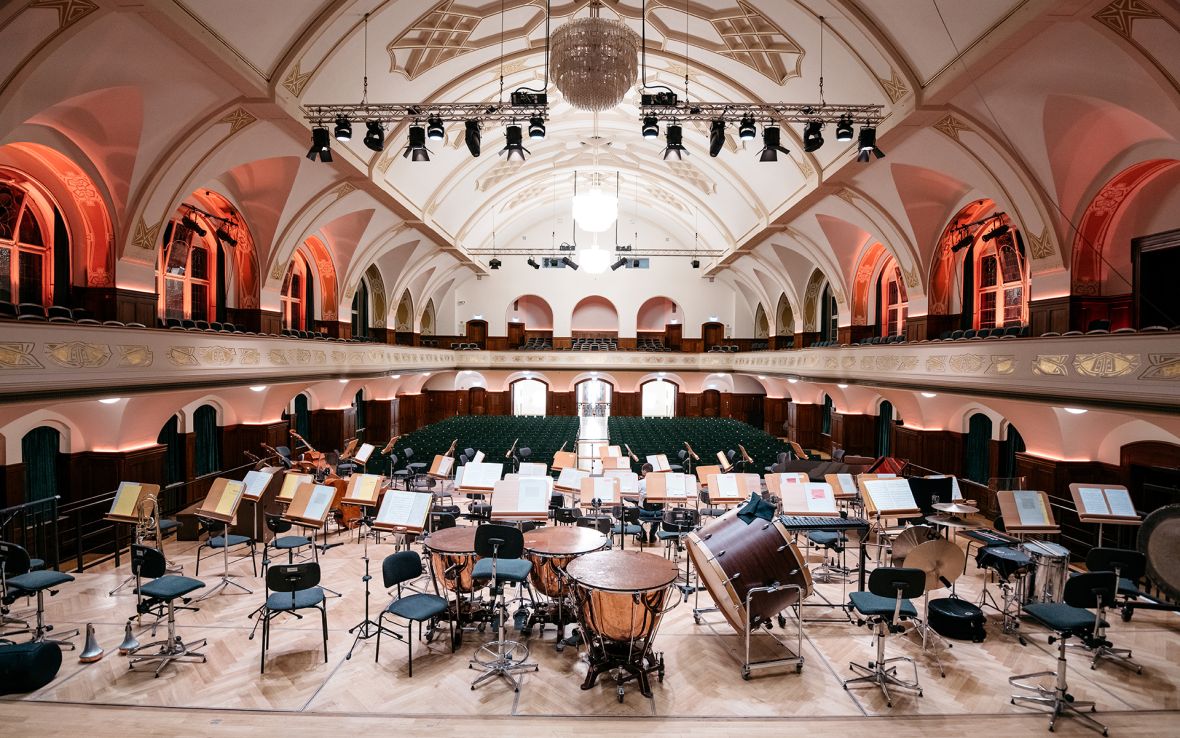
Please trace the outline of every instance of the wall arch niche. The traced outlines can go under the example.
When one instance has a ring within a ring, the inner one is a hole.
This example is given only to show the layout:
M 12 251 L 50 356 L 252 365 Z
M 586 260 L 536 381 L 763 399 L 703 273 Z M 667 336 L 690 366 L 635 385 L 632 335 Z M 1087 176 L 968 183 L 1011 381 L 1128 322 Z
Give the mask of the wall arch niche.
M 792 348 L 794 344 L 795 320 L 792 305 L 783 292 L 778 299 L 775 315 L 775 322 L 776 348 Z
M 642 417 L 675 417 L 678 387 L 676 383 L 660 378 L 646 381 L 641 384 L 641 399 Z
M 582 299 L 575 306 L 571 314 L 571 334 L 573 338 L 618 337 L 619 323 L 618 312 L 614 304 L 607 298 L 597 295 L 593 295 Z
M 551 339 L 553 334 L 553 310 L 545 299 L 537 295 L 527 294 L 517 298 L 508 305 L 505 317 L 508 345 L 514 347 L 524 346 L 529 339 Z

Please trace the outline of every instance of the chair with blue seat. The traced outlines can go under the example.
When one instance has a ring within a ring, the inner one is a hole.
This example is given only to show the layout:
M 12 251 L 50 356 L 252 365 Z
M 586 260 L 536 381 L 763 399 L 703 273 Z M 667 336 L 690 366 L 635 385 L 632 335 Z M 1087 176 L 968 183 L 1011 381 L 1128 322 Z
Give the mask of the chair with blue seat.
M 321 615 L 325 664 L 328 659 L 328 632 L 326 612 L 326 601 L 324 591 L 319 585 L 321 580 L 321 571 L 318 562 L 305 563 L 271 566 L 265 574 L 266 596 L 260 615 L 263 631 L 262 640 L 260 673 L 265 671 L 266 655 L 270 642 L 271 621 L 280 615 L 289 614 L 302 620 L 299 610 L 317 609 Z
M 201 519 L 200 524 L 209 534 L 198 548 L 195 575 L 199 576 L 200 564 L 203 558 L 208 558 L 216 554 L 201 555 L 202 550 L 218 551 L 243 546 L 248 547 L 254 576 L 257 576 L 256 547 L 255 541 L 248 536 L 229 533 L 229 525 L 216 521 Z M 220 529 L 220 535 L 214 535 L 214 531 Z M 228 551 L 223 551 L 221 555 L 228 555 Z M 223 575 L 228 576 L 228 569 Z
M 10 605 L 20 596 L 14 592 L 10 594 L 7 582 L 7 577 L 11 572 L 8 566 L 7 557 L 4 553 L 0 551 L 0 630 L 9 625 L 20 625 L 18 630 L 5 630 L 0 636 L 6 636 L 29 632 L 28 622 L 18 618 L 10 617 Z M 43 559 L 30 557 L 28 571 L 38 571 L 44 568 L 45 563 Z M 0 545 L 17 545 L 8 543 L 0 542 Z
M 1139 551 L 1105 547 L 1095 547 L 1086 556 L 1086 570 L 1093 572 L 1114 572 L 1117 579 L 1115 596 L 1099 603 L 1098 616 L 1093 631 L 1082 639 L 1082 643 L 1075 646 L 1087 650 L 1092 654 L 1091 669 L 1096 668 L 1100 660 L 1104 659 L 1112 661 L 1142 674 L 1142 667 L 1131 659 L 1132 649 L 1116 648 L 1106 636 L 1107 620 L 1106 608 L 1119 606 L 1115 598 L 1122 598 L 1123 603 L 1146 595 L 1137 584 L 1144 575 L 1146 567 L 1146 556 Z
M 625 550 L 625 541 L 628 536 L 634 536 L 638 541 L 642 551 L 645 540 L 644 530 L 640 522 L 641 509 L 639 507 L 618 505 L 611 508 L 611 515 L 615 521 L 610 530 L 610 535 L 620 537 L 620 550 Z
M 189 594 L 206 585 L 199 579 L 167 574 L 167 562 L 162 552 L 155 548 L 141 544 L 132 544 L 131 549 L 131 567 L 136 583 L 135 592 L 138 598 L 136 612 L 129 620 L 148 614 L 155 615 L 158 620 L 166 616 L 168 638 L 139 646 L 129 651 L 129 669 L 144 663 L 158 663 L 155 673 L 156 678 L 170 662 L 206 662 L 206 656 L 194 650 L 206 646 L 205 638 L 186 644 L 176 632 L 175 612 L 178 608 L 197 612 L 198 608 L 187 606 Z M 174 603 L 179 598 L 186 604 L 178 606 Z
M 881 689 L 888 706 L 892 707 L 891 687 L 913 692 L 922 697 L 922 690 L 919 684 L 916 662 L 910 657 L 885 658 L 885 639 L 891 634 L 899 634 L 905 632 L 905 623 L 918 617 L 917 611 L 911 600 L 924 595 L 926 575 L 922 569 L 899 567 L 879 567 L 870 574 L 867 591 L 857 591 L 849 594 L 849 606 L 857 615 L 858 625 L 868 625 L 874 629 L 876 656 L 867 666 L 852 662 L 850 668 L 861 676 L 844 681 L 843 685 L 846 690 L 851 685 L 872 684 Z M 912 683 L 898 677 L 897 667 L 889 665 L 901 661 L 909 661 L 915 670 Z
M 375 661 L 379 661 L 381 637 L 384 632 L 406 642 L 408 649 L 408 675 L 412 677 L 413 662 L 412 649 L 412 628 L 415 621 L 419 627 L 419 638 L 422 638 L 422 622 L 431 622 L 432 626 L 428 633 L 428 643 L 432 636 L 437 620 L 448 608 L 448 599 L 436 595 L 417 591 L 408 595 L 403 595 L 403 585 L 421 577 L 424 571 L 421 557 L 418 553 L 408 550 L 391 554 L 384 559 L 382 565 L 383 582 L 386 589 L 396 588 L 396 595 L 379 616 Z M 404 638 L 397 631 L 387 630 L 386 616 L 405 619 L 406 634 Z M 448 618 L 453 653 L 455 644 L 452 618 Z
M 519 529 L 507 525 L 485 524 L 477 527 L 474 544 L 476 555 L 480 557 L 473 569 L 472 578 L 476 581 L 487 581 L 493 592 L 492 616 L 497 625 L 497 639 L 481 646 L 469 663 L 470 668 L 480 668 L 483 672 L 471 685 L 473 689 L 499 676 L 512 685 L 515 692 L 519 692 L 523 676 L 517 673 L 524 670 L 538 670 L 538 665 L 528 662 L 529 650 L 523 643 L 506 639 L 505 628 L 508 612 L 504 589 L 505 584 L 525 585 L 532 568 L 531 561 L 521 558 L 524 552 L 524 536 Z
M 268 550 L 284 551 L 288 552 L 288 563 L 293 564 L 294 553 L 305 547 L 313 546 L 313 540 L 307 536 L 293 535 L 286 535 L 293 527 L 293 523 L 283 518 L 281 514 L 268 512 L 265 515 L 266 526 L 274 535 L 272 539 L 264 544 L 263 559 L 263 566 L 264 570 L 270 565 Z
M 1107 728 L 1082 710 L 1096 711 L 1093 701 L 1078 701 L 1068 692 L 1066 651 L 1070 637 L 1088 638 L 1103 625 L 1101 609 L 1115 600 L 1119 576 L 1112 571 L 1098 572 L 1091 571 L 1068 579 L 1065 585 L 1062 602 L 1042 602 L 1026 604 L 1023 610 L 1026 616 L 1054 632 L 1048 639 L 1049 643 L 1058 645 L 1057 671 L 1048 671 L 1009 677 L 1010 685 L 1033 694 L 1016 694 L 1011 697 L 1012 704 L 1026 703 L 1045 707 L 1050 714 L 1049 730 L 1053 730 L 1056 720 L 1060 717 L 1074 717 L 1107 736 Z M 1054 678 L 1052 687 L 1032 681 L 1047 676 Z
M 77 646 L 63 639 L 78 635 L 78 629 L 58 633 L 59 638 L 49 638 L 45 635 L 53 630 L 53 626 L 44 623 L 44 592 L 49 591 L 51 597 L 57 593 L 56 587 L 74 581 L 74 577 L 58 571 L 41 568 L 34 570 L 34 560 L 29 555 L 26 549 L 14 543 L 0 542 L 0 570 L 3 574 L 6 593 L 4 600 L 6 604 L 18 597 L 35 595 L 37 601 L 34 627 L 20 632 L 32 632 L 32 642 L 41 642 L 50 643 L 72 650 Z

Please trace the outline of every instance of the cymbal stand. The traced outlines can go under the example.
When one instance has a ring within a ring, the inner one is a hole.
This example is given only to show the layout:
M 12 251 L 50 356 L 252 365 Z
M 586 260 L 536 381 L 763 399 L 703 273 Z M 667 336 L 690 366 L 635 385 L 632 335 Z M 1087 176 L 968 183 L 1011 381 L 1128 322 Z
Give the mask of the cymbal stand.
M 380 632 L 401 639 L 401 634 L 383 626 L 378 622 L 373 620 L 370 615 L 370 609 L 371 589 L 370 584 L 372 577 L 370 573 L 370 558 L 368 554 L 368 543 L 369 535 L 365 533 L 363 558 L 365 565 L 365 573 L 362 579 L 365 585 L 365 616 L 362 621 L 348 630 L 349 634 L 356 633 L 353 643 L 346 656 L 346 660 L 350 660 L 354 650 L 360 641 L 376 637 Z M 360 525 L 367 525 L 372 531 L 372 519 L 366 516 L 360 520 Z
M 998 581 L 1001 589 L 1001 601 L 997 601 L 987 584 L 986 576 L 978 605 L 982 607 L 989 606 L 998 611 L 1002 616 L 1002 632 L 1007 635 L 1017 634 L 1022 646 L 1025 642 L 1023 635 L 1019 635 L 1020 619 L 1020 603 L 1024 598 L 1025 573 L 1019 573 L 1011 575 L 1016 577 L 1015 585 L 1006 577 Z
M 945 679 L 945 669 L 941 661 L 939 651 L 941 647 L 951 648 L 952 644 L 947 641 L 928 624 L 929 612 L 929 600 L 930 592 L 928 588 L 923 595 L 923 617 L 915 621 L 911 628 L 907 631 L 907 635 L 920 633 L 922 652 L 932 651 L 941 675 Z
M 236 587 L 246 594 L 253 594 L 251 590 L 235 581 L 234 582 L 229 573 L 229 556 L 228 552 L 229 546 L 229 522 L 223 524 L 222 536 L 223 540 L 223 570 L 219 582 L 215 585 L 205 594 L 195 601 L 202 601 L 232 586 Z

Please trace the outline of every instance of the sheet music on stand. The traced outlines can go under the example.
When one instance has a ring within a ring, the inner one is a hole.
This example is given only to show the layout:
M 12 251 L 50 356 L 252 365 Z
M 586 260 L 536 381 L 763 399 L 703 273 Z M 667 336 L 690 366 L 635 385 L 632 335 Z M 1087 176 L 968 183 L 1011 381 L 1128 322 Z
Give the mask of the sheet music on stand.
M 497 482 L 492 494 L 490 516 L 492 520 L 545 520 L 548 516 L 548 508 L 553 489 L 553 479 L 546 477 L 520 477 L 510 480 L 501 480 Z
M 1128 490 L 1126 486 L 1082 483 L 1071 483 L 1069 487 L 1081 522 L 1092 523 L 1107 523 L 1121 525 L 1141 525 L 1141 518 L 1135 509 Z
M 828 483 L 803 482 L 788 482 L 780 487 L 783 515 L 829 516 L 838 516 L 839 514 L 833 489 Z
M 588 501 L 595 501 L 605 506 L 621 504 L 618 479 L 604 476 L 601 477 L 584 477 L 580 483 L 580 491 L 581 499 L 584 503 Z
M 1044 492 L 1036 490 L 1001 490 L 996 493 L 997 501 L 1008 533 L 1033 532 L 1056 532 L 1060 529 L 1055 522 L 1048 497 Z
M 612 469 L 630 469 L 630 460 L 626 457 L 605 457 L 600 460 L 604 471 Z
M 610 457 L 622 457 L 622 452 L 621 447 L 617 445 L 604 445 L 597 448 L 597 454 L 598 458 L 603 459 Z
M 575 467 L 566 467 L 561 469 L 560 473 L 555 484 L 555 488 L 560 491 L 568 493 L 575 493 L 580 492 L 581 486 L 581 480 L 589 475 L 589 471 L 578 469 Z
M 715 474 L 708 477 L 707 483 L 710 503 L 734 503 L 744 501 L 747 495 L 744 484 L 740 482 L 738 475 L 728 474 Z
M 548 477 L 548 471 L 546 464 L 539 462 L 521 462 L 518 471 L 518 475 L 522 477 Z
M 273 468 L 259 470 L 252 470 L 247 472 L 242 481 L 244 486 L 243 495 L 244 500 L 252 502 L 257 502 L 263 495 L 274 476 Z
M 605 470 L 603 476 L 607 478 L 617 479 L 619 483 L 619 492 L 621 497 L 629 499 L 638 499 L 640 495 L 639 479 L 637 474 L 629 470 Z
M 897 475 L 891 473 L 887 474 L 865 473 L 856 476 L 856 482 L 863 494 L 865 491 L 867 482 L 879 479 L 893 479 L 897 478 Z
M 241 501 L 244 488 L 244 482 L 219 477 L 213 481 L 209 491 L 196 512 L 198 516 L 229 524 L 234 524 L 237 508 Z
M 646 455 L 646 462 L 652 466 L 652 472 L 671 472 L 671 467 L 668 458 L 666 454 Z
M 865 498 L 866 510 L 877 514 L 883 517 L 902 517 L 915 516 L 921 513 L 907 480 L 903 478 L 890 477 L 866 480 L 862 483 L 866 492 Z
M 425 528 L 432 501 L 432 495 L 428 493 L 420 493 L 402 490 L 388 490 L 383 498 L 377 515 L 372 522 L 372 528 L 390 532 L 421 533 Z
M 485 493 L 491 491 L 494 487 L 496 482 L 500 480 L 503 474 L 503 463 L 490 463 L 470 462 L 464 466 L 461 484 L 457 481 L 456 486 L 463 491 L 469 491 L 479 493 Z
M 381 475 L 369 474 L 353 474 L 348 480 L 347 487 L 341 500 L 341 504 L 357 505 L 365 507 L 371 507 L 377 505 L 380 492 L 382 479 Z
M 441 455 L 435 455 L 427 475 L 432 478 L 439 479 L 444 479 L 449 478 L 454 467 L 455 458 Z
M 477 451 L 471 463 L 479 464 L 484 462 L 485 455 L 483 451 Z
M 362 465 L 366 465 L 375 449 L 375 446 L 368 443 L 362 443 L 352 457 L 354 459 Z
M 298 488 L 303 485 L 312 483 L 314 479 L 312 475 L 308 474 L 288 471 L 284 476 L 283 482 L 275 500 L 279 502 L 290 503 L 293 499 Z
M 785 484 L 802 483 L 806 483 L 810 482 L 810 478 L 806 473 L 800 472 L 789 472 L 785 473 L 767 473 L 764 477 L 768 493 L 776 497 L 782 497 L 781 490 Z
M 299 486 L 288 508 L 283 517 L 308 527 L 319 527 L 324 524 L 335 497 L 336 491 L 333 486 L 310 483 L 304 483 Z
M 118 522 L 137 523 L 140 500 L 149 495 L 158 495 L 160 487 L 158 485 L 124 481 L 120 483 L 110 509 L 106 515 L 106 519 Z
M 710 476 L 722 474 L 722 467 L 715 465 L 705 465 L 701 466 L 697 466 L 694 471 L 699 485 L 707 485 Z
M 645 476 L 646 488 L 645 500 L 649 502 L 684 502 L 689 498 L 690 490 L 695 494 L 695 481 L 687 474 L 673 472 L 650 475 Z
M 836 498 L 845 500 L 857 498 L 859 491 L 853 475 L 849 473 L 841 473 L 833 474 L 829 473 L 824 475 L 825 481 L 832 486 Z

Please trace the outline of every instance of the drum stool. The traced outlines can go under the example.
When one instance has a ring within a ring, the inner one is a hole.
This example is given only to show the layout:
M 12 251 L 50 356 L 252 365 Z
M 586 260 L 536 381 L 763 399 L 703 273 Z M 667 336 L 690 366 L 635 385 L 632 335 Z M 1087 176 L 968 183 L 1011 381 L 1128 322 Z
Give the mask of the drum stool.
M 806 536 L 810 544 L 823 550 L 824 557 L 820 565 L 812 569 L 812 577 L 814 582 L 823 583 L 831 583 L 837 581 L 845 582 L 849 570 L 842 564 L 838 565 L 834 562 L 837 554 L 843 559 L 846 549 L 847 537 L 838 531 L 815 530 L 806 532 Z M 828 552 L 833 556 L 830 560 L 827 556 Z
M 519 692 L 523 676 L 516 673 L 525 670 L 539 671 L 539 665 L 527 662 L 530 650 L 522 643 L 505 639 L 505 622 L 507 618 L 507 603 L 504 598 L 504 584 L 509 583 L 525 584 L 532 569 L 532 562 L 521 558 L 524 551 L 523 534 L 519 529 L 504 525 L 485 524 L 476 529 L 475 552 L 481 558 L 476 562 L 472 576 L 474 580 L 488 580 L 496 600 L 493 611 L 498 619 L 497 639 L 480 647 L 469 663 L 469 668 L 479 667 L 484 672 L 471 683 L 472 690 L 498 676 L 503 678 L 514 687 L 514 692 Z
M 910 599 L 924 595 L 926 575 L 923 570 L 914 568 L 879 567 L 871 573 L 868 583 L 869 592 L 853 592 L 849 594 L 851 608 L 868 619 L 859 623 L 868 623 L 875 628 L 876 658 L 866 666 L 852 662 L 849 667 L 861 676 L 844 681 L 843 686 L 847 690 L 850 685 L 875 684 L 884 694 L 888 706 L 892 708 L 892 698 L 889 691 L 890 686 L 915 692 L 922 697 L 922 690 L 919 684 L 916 663 L 909 657 L 885 658 L 885 638 L 891 633 L 904 633 L 904 621 L 916 619 L 919 614 Z M 897 667 L 887 665 L 898 661 L 909 661 L 914 669 L 914 681 L 908 682 L 897 677 Z
M 1093 548 L 1086 557 L 1086 564 L 1088 571 L 1113 571 L 1118 579 L 1117 594 L 1124 595 L 1129 591 L 1138 593 L 1137 581 L 1145 574 L 1146 557 L 1138 551 L 1112 548 Z M 1099 605 L 1098 616 L 1098 624 L 1090 635 L 1084 636 L 1082 644 L 1071 644 L 1071 648 L 1086 649 L 1092 653 L 1091 669 L 1095 669 L 1101 659 L 1106 659 L 1142 674 L 1142 667 L 1131 659 L 1132 649 L 1116 648 L 1106 637 L 1107 620 L 1106 609 L 1118 603 L 1104 601 Z

